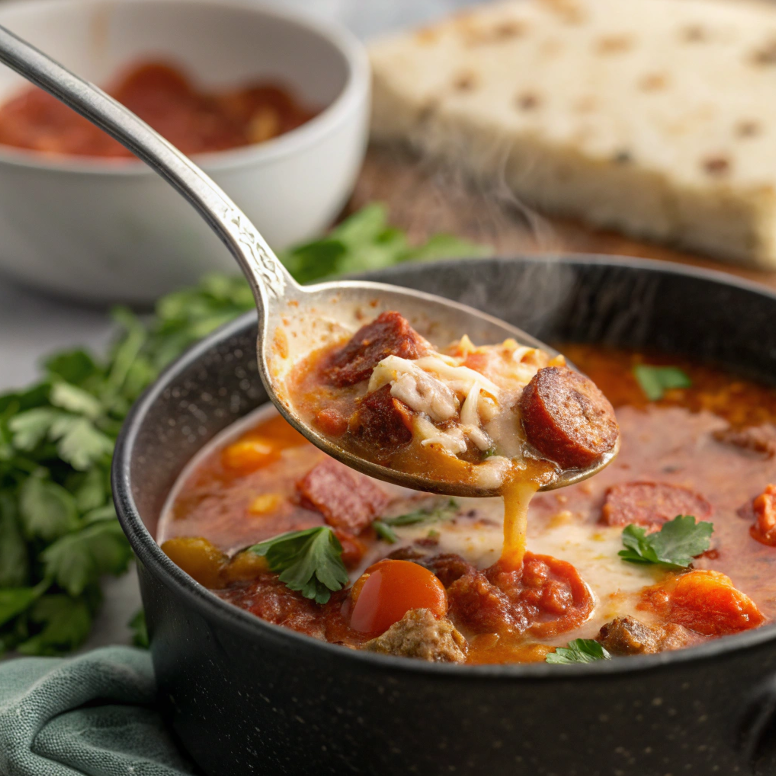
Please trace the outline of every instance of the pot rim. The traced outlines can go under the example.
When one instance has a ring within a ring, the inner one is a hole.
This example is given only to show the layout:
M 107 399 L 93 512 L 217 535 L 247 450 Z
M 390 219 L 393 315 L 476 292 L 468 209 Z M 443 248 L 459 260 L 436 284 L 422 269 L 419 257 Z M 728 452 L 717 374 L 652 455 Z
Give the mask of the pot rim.
M 197 583 L 167 557 L 143 523 L 131 494 L 130 459 L 139 431 L 150 408 L 176 376 L 190 367 L 217 343 L 233 336 L 255 317 L 255 313 L 248 312 L 207 336 L 166 367 L 130 410 L 117 441 L 111 476 L 115 505 L 119 521 L 138 559 L 160 581 L 207 614 L 256 638 L 269 640 L 314 660 L 321 651 L 330 658 L 356 662 L 359 667 L 418 674 L 433 679 L 456 679 L 461 681 L 506 680 L 539 680 L 543 681 L 590 680 L 603 675 L 610 676 L 713 660 L 776 639 L 776 622 L 743 633 L 722 637 L 698 646 L 681 650 L 559 667 L 544 663 L 460 666 L 427 662 L 346 649 L 267 622 L 223 600 Z M 550 257 L 525 255 L 437 261 L 433 266 L 442 272 L 448 266 L 464 263 L 474 267 L 485 262 L 521 262 L 531 264 L 595 265 L 619 269 L 635 269 L 649 273 L 690 277 L 738 288 L 776 300 L 776 292 L 758 283 L 734 277 L 722 271 L 679 265 L 661 261 L 589 254 L 570 254 Z M 405 267 L 392 267 L 380 272 L 376 278 L 385 283 Z

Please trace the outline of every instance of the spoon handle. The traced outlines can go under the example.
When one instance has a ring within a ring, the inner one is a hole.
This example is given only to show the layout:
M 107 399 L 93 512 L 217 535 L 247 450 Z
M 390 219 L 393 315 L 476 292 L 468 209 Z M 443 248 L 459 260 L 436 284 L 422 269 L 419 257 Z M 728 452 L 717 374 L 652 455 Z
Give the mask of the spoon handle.
M 195 164 L 142 120 L 92 83 L 83 80 L 43 53 L 0 25 L 0 61 L 36 85 L 48 92 L 109 134 L 163 177 L 189 201 L 233 254 L 250 284 L 261 316 L 266 314 L 269 304 L 282 298 L 289 290 L 297 288 L 296 283 L 253 224 L 221 189 Z

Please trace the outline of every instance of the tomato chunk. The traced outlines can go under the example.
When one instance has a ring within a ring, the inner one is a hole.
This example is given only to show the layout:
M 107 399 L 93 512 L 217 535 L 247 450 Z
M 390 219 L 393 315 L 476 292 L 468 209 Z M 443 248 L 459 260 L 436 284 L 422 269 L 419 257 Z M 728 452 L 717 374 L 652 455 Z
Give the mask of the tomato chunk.
M 752 537 L 764 544 L 776 547 L 776 485 L 769 484 L 761 495 L 756 497 L 751 505 L 756 519 L 750 530 Z
M 355 584 L 351 593 L 352 608 L 350 622 L 351 628 L 359 632 L 381 634 L 392 625 L 402 619 L 407 612 L 414 609 L 428 609 L 437 617 L 443 617 L 447 611 L 447 597 L 443 585 L 431 571 L 411 561 L 385 559 L 368 568 Z
M 526 552 L 522 567 L 517 570 L 504 568 L 498 563 L 485 572 L 488 579 L 505 593 L 512 603 L 513 610 L 521 612 L 532 634 L 540 638 L 551 637 L 577 627 L 587 620 L 593 610 L 594 600 L 591 591 L 572 564 L 554 557 Z
M 666 621 L 678 624 L 703 635 L 715 637 L 733 634 L 760 626 L 766 620 L 754 602 L 746 595 L 734 587 L 732 581 L 723 574 L 709 570 L 693 570 L 687 573 L 672 576 L 658 585 L 646 588 L 642 592 L 642 600 L 638 608 L 645 610 L 653 610 Z

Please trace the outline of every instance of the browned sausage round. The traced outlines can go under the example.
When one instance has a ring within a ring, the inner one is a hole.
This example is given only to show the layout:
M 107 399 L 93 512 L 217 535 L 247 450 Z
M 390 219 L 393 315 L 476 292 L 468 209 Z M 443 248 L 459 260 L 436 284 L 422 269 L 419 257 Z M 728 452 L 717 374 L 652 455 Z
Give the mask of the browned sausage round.
M 613 408 L 607 399 L 592 381 L 567 367 L 548 367 L 539 370 L 524 390 L 520 400 L 523 424 L 528 440 L 539 452 L 565 469 L 587 468 L 615 446 L 619 432 Z
M 699 521 L 707 519 L 712 513 L 713 507 L 702 495 L 687 488 L 666 483 L 646 481 L 637 481 L 614 484 L 606 492 L 602 513 L 602 521 L 609 525 L 659 525 L 680 515 L 692 515 Z

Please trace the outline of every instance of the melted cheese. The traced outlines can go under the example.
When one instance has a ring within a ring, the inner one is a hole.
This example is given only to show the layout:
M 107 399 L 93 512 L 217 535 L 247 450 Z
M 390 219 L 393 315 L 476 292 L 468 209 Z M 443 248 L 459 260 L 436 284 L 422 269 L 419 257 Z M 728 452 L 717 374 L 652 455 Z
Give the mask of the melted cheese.
M 602 625 L 617 616 L 632 615 L 643 621 L 650 619 L 648 613 L 635 610 L 641 588 L 658 582 L 662 573 L 659 569 L 622 562 L 617 554 L 622 547 L 622 527 L 591 524 L 568 512 L 561 511 L 551 520 L 531 520 L 529 511 L 527 537 L 531 552 L 562 559 L 574 565 L 593 593 L 596 604 L 593 614 L 581 627 L 562 636 L 563 642 L 578 638 L 593 638 Z M 430 528 L 439 533 L 439 545 L 433 552 L 460 554 L 480 569 L 493 565 L 501 556 L 505 530 L 502 524 L 503 507 L 500 498 L 486 499 L 461 499 L 461 516 L 449 521 L 394 529 L 402 542 L 410 543 L 427 535 Z M 549 642 L 556 643 L 560 640 L 556 637 Z

